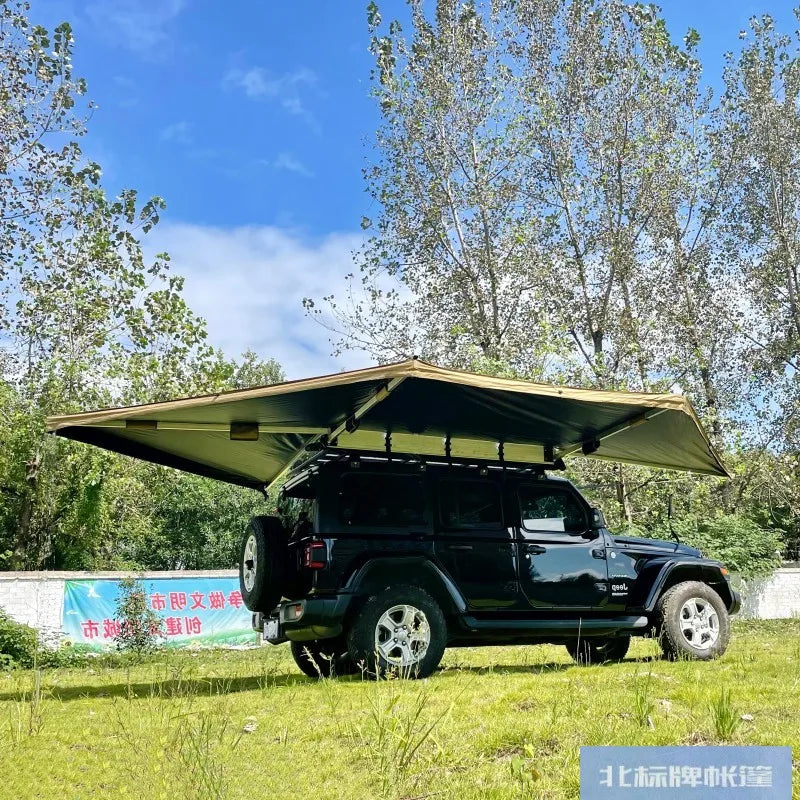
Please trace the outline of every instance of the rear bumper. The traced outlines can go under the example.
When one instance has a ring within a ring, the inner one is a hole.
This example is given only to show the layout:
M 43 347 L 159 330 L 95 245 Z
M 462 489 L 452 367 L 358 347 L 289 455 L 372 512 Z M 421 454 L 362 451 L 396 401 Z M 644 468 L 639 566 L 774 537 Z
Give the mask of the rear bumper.
M 277 616 L 280 622 L 281 637 L 293 641 L 306 641 L 318 639 L 333 638 L 343 633 L 343 623 L 353 595 L 340 594 L 328 597 L 313 597 L 281 603 L 270 616 Z

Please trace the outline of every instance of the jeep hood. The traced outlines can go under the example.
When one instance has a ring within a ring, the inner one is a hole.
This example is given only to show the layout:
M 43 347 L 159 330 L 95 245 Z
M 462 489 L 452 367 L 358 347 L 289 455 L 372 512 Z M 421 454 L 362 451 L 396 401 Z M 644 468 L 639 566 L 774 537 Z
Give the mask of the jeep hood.
M 129 407 L 50 417 L 47 422 L 49 432 L 135 457 L 256 489 L 268 485 L 306 455 L 324 448 L 382 453 L 386 452 L 552 466 L 558 460 L 580 452 L 592 458 L 724 476 L 727 470 L 711 445 L 688 400 L 679 395 L 601 391 L 531 383 L 444 369 L 413 359 L 399 363 L 261 387 Z
M 620 548 L 641 552 L 676 554 L 697 557 L 702 555 L 700 551 L 685 544 L 673 541 L 611 534 L 615 545 Z

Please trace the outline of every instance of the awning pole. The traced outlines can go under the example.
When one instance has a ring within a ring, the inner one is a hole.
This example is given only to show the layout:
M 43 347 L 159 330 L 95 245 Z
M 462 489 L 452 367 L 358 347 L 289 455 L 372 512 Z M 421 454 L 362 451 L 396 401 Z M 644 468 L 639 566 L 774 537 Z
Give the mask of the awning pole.
M 670 409 L 658 409 L 643 414 L 629 421 L 613 426 L 605 431 L 590 438 L 595 440 L 600 443 L 622 432 L 638 426 L 664 413 Z M 575 452 L 581 450 L 586 440 L 557 449 L 557 455 L 562 458 Z
M 312 447 L 323 439 L 327 442 L 335 441 L 344 431 L 352 432 L 357 429 L 359 422 L 367 412 L 387 397 L 407 376 L 400 376 L 392 379 L 382 386 L 350 416 L 329 431 L 315 436 L 298 449 L 288 463 L 269 484 L 277 482 L 291 470 L 300 457 Z

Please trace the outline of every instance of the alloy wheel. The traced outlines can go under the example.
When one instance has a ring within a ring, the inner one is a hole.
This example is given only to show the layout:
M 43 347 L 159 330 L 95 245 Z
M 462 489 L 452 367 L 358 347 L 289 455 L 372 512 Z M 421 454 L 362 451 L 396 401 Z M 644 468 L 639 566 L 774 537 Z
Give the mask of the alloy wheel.
M 242 575 L 245 588 L 248 592 L 252 591 L 255 581 L 257 566 L 257 543 L 255 535 L 251 534 L 246 541 L 244 552 L 242 570 Z
M 379 619 L 375 631 L 375 650 L 388 664 L 399 667 L 408 668 L 417 665 L 425 656 L 431 641 L 431 630 L 425 613 L 414 606 L 405 604 L 393 606 L 383 613 Z
M 703 650 L 713 647 L 719 637 L 719 618 L 717 612 L 709 601 L 700 597 L 693 597 L 685 601 L 681 608 L 679 618 L 681 632 L 686 642 L 695 649 Z

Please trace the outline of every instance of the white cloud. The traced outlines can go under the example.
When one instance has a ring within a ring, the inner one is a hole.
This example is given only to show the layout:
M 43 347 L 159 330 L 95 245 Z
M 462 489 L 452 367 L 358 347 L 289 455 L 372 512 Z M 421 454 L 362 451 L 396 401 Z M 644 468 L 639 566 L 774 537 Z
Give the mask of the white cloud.
M 86 10 L 95 26 L 130 49 L 143 55 L 157 56 L 171 44 L 168 30 L 169 24 L 179 15 L 186 5 L 185 0 L 161 0 L 154 2 L 147 0 L 100 0 L 89 5 Z
M 351 352 L 335 360 L 331 355 L 330 333 L 305 314 L 302 304 L 304 296 L 319 300 L 330 293 L 343 294 L 346 274 L 353 271 L 352 253 L 363 237 L 356 233 L 333 233 L 311 244 L 291 230 L 269 226 L 243 227 L 228 229 L 187 224 L 161 224 L 145 239 L 150 252 L 168 251 L 171 255 L 173 271 L 185 277 L 184 294 L 191 308 L 207 320 L 210 342 L 233 357 L 250 347 L 265 358 L 274 357 L 282 364 L 289 378 L 307 377 L 367 365 L 369 359 L 364 353 Z
M 228 71 L 223 80 L 223 87 L 243 90 L 249 98 L 275 101 L 289 114 L 302 117 L 313 126 L 318 127 L 314 117 L 305 104 L 302 95 L 317 85 L 317 76 L 313 71 L 305 67 L 276 76 L 261 67 L 254 66 L 246 68 L 234 68 Z
M 162 129 L 160 133 L 160 140 L 185 145 L 190 145 L 193 140 L 190 123 L 184 121 L 180 121 L 171 124 Z
M 288 152 L 280 152 L 273 162 L 262 162 L 278 170 L 283 170 L 295 173 L 308 178 L 313 177 L 313 172 L 304 164 Z
M 228 71 L 223 82 L 226 86 L 240 88 L 251 98 L 282 98 L 288 96 L 294 96 L 301 87 L 314 85 L 316 81 L 316 74 L 306 67 L 277 76 L 271 76 L 264 68 L 255 66 L 245 69 L 235 68 Z

